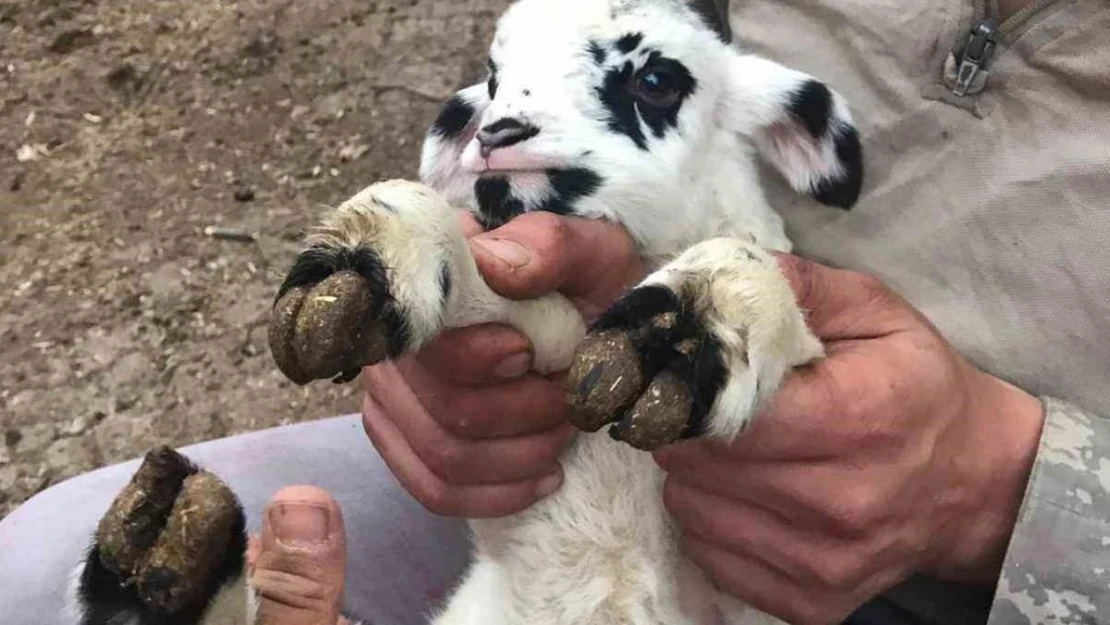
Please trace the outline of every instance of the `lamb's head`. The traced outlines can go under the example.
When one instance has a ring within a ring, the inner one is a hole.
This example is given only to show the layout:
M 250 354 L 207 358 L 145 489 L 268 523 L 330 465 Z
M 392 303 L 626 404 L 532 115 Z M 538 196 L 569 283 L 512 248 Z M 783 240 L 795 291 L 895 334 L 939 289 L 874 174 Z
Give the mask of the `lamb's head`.
M 760 222 L 769 211 L 756 177 L 757 153 L 783 174 L 793 187 L 823 203 L 849 208 L 858 198 L 862 175 L 859 142 L 844 100 L 814 78 L 742 52 L 731 45 L 727 19 L 716 0 L 519 0 L 501 17 L 490 52 L 488 81 L 460 91 L 448 102 L 427 135 L 421 177 L 456 203 L 471 206 L 485 226 L 497 226 L 525 211 L 542 210 L 618 220 L 654 255 L 674 252 L 732 221 Z

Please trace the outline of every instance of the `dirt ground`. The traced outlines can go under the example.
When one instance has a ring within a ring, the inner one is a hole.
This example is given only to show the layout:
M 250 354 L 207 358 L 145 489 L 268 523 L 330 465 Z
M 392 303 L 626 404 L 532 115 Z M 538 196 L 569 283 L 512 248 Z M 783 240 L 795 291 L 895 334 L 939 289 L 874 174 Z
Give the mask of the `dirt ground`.
M 357 411 L 359 385 L 295 387 L 278 374 L 266 346 L 265 320 L 277 285 L 318 212 L 380 178 L 416 176 L 421 136 L 443 100 L 458 86 L 481 78 L 489 36 L 505 0 L 201 0 L 0 0 L 0 432 L 0 517 L 46 486 L 93 468 L 133 457 L 162 442 L 177 446 L 276 425 Z M 253 233 L 256 242 L 227 241 L 205 235 L 210 226 Z

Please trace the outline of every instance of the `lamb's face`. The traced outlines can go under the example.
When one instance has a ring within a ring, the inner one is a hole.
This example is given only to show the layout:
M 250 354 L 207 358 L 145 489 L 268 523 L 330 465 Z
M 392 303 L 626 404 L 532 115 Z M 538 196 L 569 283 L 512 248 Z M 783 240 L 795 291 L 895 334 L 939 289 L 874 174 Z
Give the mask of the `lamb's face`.
M 519 0 L 501 18 L 490 50 L 488 82 L 465 89 L 450 100 L 428 134 L 421 171 L 424 181 L 446 193 L 451 201 L 472 207 L 486 227 L 498 226 L 521 213 L 534 210 L 618 219 L 644 235 L 643 223 L 666 224 L 688 209 L 695 188 L 704 189 L 739 175 L 729 165 L 750 169 L 759 143 L 758 131 L 779 123 L 768 144 L 801 153 L 788 155 L 784 166 L 805 169 L 801 185 L 815 187 L 822 175 L 836 177 L 838 163 L 817 163 L 826 156 L 838 160 L 837 133 L 848 127 L 847 108 L 837 105 L 827 88 L 818 94 L 819 136 L 796 142 L 793 136 L 815 126 L 799 109 L 814 103 L 797 101 L 809 78 L 781 67 L 783 75 L 762 76 L 763 64 L 754 71 L 762 81 L 748 86 L 744 59 L 683 0 Z M 707 213 L 688 217 L 704 224 Z

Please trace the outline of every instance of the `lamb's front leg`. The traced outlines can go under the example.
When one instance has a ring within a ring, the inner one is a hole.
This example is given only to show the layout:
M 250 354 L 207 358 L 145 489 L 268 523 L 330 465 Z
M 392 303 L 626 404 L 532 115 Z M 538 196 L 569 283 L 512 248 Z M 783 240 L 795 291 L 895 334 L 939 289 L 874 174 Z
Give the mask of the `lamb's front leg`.
M 653 450 L 679 439 L 703 434 L 731 440 L 745 429 L 762 402 L 776 390 L 787 370 L 822 356 L 822 346 L 807 327 L 790 287 L 770 253 L 746 240 L 718 238 L 698 244 L 655 273 L 617 302 L 597 323 L 578 350 L 567 381 L 567 395 L 577 427 L 593 432 L 612 422 L 611 435 L 643 450 Z
M 280 290 L 270 327 L 270 346 L 278 366 L 292 380 L 302 385 L 317 379 L 351 380 L 364 367 L 420 349 L 444 328 L 499 321 L 516 327 L 532 340 L 537 371 L 548 372 L 565 368 L 586 327 L 568 299 L 556 294 L 525 302 L 514 302 L 498 296 L 485 285 L 470 254 L 455 210 L 429 186 L 397 180 L 371 185 L 326 216 L 321 227 L 308 238 L 309 247 L 299 255 Z

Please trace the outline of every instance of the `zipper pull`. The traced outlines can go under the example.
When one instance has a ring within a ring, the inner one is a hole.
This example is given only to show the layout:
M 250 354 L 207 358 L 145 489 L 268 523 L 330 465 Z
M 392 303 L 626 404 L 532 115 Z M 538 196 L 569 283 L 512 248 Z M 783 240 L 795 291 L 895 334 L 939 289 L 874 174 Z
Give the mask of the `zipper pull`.
M 970 32 L 967 43 L 960 56 L 955 83 L 952 90 L 956 96 L 965 96 L 977 74 L 987 66 L 991 59 L 998 41 L 999 30 L 993 18 L 979 22 Z

